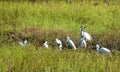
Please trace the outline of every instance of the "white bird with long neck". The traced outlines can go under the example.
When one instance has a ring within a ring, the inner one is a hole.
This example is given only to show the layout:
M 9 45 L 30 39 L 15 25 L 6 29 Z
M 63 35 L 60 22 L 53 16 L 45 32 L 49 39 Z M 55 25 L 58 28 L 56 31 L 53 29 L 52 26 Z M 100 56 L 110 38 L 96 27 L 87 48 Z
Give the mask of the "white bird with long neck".
M 84 37 L 86 41 L 90 41 L 91 43 L 92 38 L 90 34 L 86 32 L 84 32 L 85 27 L 83 26 L 81 26 L 81 36 L 83 39 Z
M 80 38 L 80 40 L 78 42 L 78 46 L 82 46 L 80 47 L 86 48 L 87 44 L 86 46 L 86 42 L 84 38 Z
M 104 47 L 100 47 L 97 43 L 96 48 L 96 50 L 100 53 L 106 53 L 104 54 L 109 53 L 112 52 L 108 49 Z
M 57 37 L 56 40 L 57 45 L 58 44 L 60 50 L 62 50 L 62 44 L 61 39 L 60 41 Z
M 45 43 L 42 45 L 46 48 L 48 48 L 48 42 L 46 40 Z
M 74 43 L 70 38 L 70 37 L 67 36 L 67 43 L 69 47 L 74 48 L 75 51 L 77 49 Z

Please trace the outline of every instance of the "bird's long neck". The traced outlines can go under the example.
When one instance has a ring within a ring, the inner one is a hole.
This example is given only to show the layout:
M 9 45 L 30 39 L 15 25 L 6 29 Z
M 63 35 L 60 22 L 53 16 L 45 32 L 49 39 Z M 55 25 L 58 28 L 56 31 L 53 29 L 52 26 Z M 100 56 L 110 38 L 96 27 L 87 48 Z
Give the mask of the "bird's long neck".
M 83 37 L 84 32 L 85 31 L 81 30 L 81 37 Z
M 71 39 L 67 39 L 67 43 L 69 40 Z

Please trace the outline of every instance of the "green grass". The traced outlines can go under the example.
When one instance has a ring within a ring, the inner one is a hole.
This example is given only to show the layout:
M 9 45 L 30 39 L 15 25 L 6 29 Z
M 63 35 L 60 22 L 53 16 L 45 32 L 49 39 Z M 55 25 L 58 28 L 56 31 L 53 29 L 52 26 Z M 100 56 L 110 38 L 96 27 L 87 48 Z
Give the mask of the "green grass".
M 113 51 L 114 54 L 111 54 L 107 56 L 103 54 L 100 54 L 94 51 L 90 52 L 86 52 L 80 49 L 76 50 L 78 51 L 70 50 L 66 50 L 60 51 L 57 49 L 48 49 L 40 48 L 40 49 L 36 51 L 35 48 L 35 47 L 29 45 L 25 47 L 20 46 L 16 45 L 13 46 L 15 47 L 7 46 L 3 46 L 0 50 L 0 56 L 1 60 L 0 61 L 0 65 L 1 69 L 0 70 L 1 72 L 6 71 L 12 71 L 19 72 L 23 71 L 28 72 L 26 71 L 35 72 L 42 72 L 40 71 L 47 72 L 59 72 L 63 71 L 68 72 L 75 72 L 73 71 L 80 72 L 84 72 L 82 71 L 89 72 L 87 71 L 92 72 L 106 72 L 106 69 L 109 72 L 113 72 L 117 71 L 118 72 L 120 71 L 119 66 L 120 63 L 119 62 L 120 57 L 119 56 L 119 51 L 117 54 L 117 51 Z
M 108 31 L 109 29 L 108 25 L 109 26 L 111 26 L 111 24 L 115 25 L 115 26 L 119 26 L 119 18 L 120 16 L 119 5 L 112 5 L 108 6 L 105 4 L 101 3 L 97 6 L 95 6 L 91 3 L 86 2 L 82 5 L 79 3 L 67 4 L 63 2 L 55 3 L 52 2 L 48 3 L 35 3 L 35 4 L 23 2 L 19 3 L 11 2 L 0 2 L 1 4 L 0 8 L 1 12 L 0 11 L 1 16 L 0 17 L 2 21 L 0 23 L 3 24 L 7 24 L 6 26 L 7 30 L 12 29 L 13 24 L 15 27 L 16 25 L 16 29 L 18 29 L 18 30 L 25 27 L 32 27 L 36 28 L 51 29 L 56 29 L 65 30 L 65 29 L 71 32 L 72 31 L 78 31 L 78 30 L 81 25 L 85 25 L 89 27 L 88 30 L 91 32 L 95 33 L 102 32 L 107 29 Z M 11 24 L 11 28 L 10 26 Z M 117 28 L 119 27 L 115 27 Z M 113 28 L 112 30 L 114 30 Z M 95 31 L 96 30 L 98 31 Z
M 59 1 L 57 2 L 51 1 L 47 3 L 45 2 L 37 2 L 33 3 L 24 1 L 19 2 L 9 1 L 0 1 L 0 72 L 7 72 L 5 71 L 12 72 L 60 72 L 119 72 L 120 70 L 120 61 L 119 63 L 120 58 L 119 56 L 120 52 L 118 51 L 120 46 L 120 9 L 120 5 L 114 2 L 110 1 L 109 5 L 106 3 L 102 2 L 98 2 L 98 6 L 95 6 L 93 1 L 87 1 L 79 2 L 67 3 L 64 1 Z M 79 29 L 81 25 L 87 26 L 86 31 L 92 35 L 93 39 L 92 43 L 88 44 L 88 48 L 87 52 L 79 48 L 77 51 L 65 49 L 63 51 L 59 51 L 56 47 L 55 43 L 55 37 L 60 38 L 63 42 L 64 46 L 67 47 L 66 42 L 66 36 L 70 36 L 73 41 L 74 41 L 76 45 L 80 35 L 80 31 Z M 97 43 L 98 43 L 112 50 L 111 54 L 107 56 L 103 54 L 100 54 L 95 51 L 90 49 L 93 49 Z M 27 37 L 29 41 L 27 46 L 23 47 L 19 45 L 18 46 L 18 42 L 12 39 L 11 34 L 15 34 L 17 38 L 21 39 L 25 37 Z M 45 49 L 41 47 L 43 42 L 43 41 L 48 40 L 50 45 L 51 44 L 49 49 Z M 38 50 L 35 49 L 38 48 Z

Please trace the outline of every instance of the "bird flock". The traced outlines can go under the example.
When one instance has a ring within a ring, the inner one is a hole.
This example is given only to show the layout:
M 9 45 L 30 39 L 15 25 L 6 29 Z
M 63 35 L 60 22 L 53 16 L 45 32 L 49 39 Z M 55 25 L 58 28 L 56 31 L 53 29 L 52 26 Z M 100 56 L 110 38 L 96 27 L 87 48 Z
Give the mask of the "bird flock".
M 92 37 L 89 33 L 85 32 L 85 28 L 87 27 L 81 26 L 80 29 L 80 38 L 78 42 L 78 46 L 83 48 L 86 49 L 87 45 L 86 41 L 87 43 L 87 41 L 90 42 L 92 41 Z M 109 53 L 112 52 L 108 49 L 104 47 L 100 47 L 97 43 L 96 46 L 95 45 L 97 52 L 102 53 L 106 53 L 104 54 Z M 69 36 L 66 37 L 66 41 L 69 49 L 70 47 L 71 49 L 74 48 L 72 49 L 77 50 L 77 48 L 74 43 L 70 38 Z M 56 38 L 55 41 L 58 46 L 59 50 L 62 50 L 63 48 L 62 41 L 60 39 Z M 20 44 L 18 45 L 24 46 L 29 42 L 25 39 L 26 40 L 18 42 Z M 43 44 L 44 49 L 45 48 L 49 48 L 48 41 L 45 41 Z

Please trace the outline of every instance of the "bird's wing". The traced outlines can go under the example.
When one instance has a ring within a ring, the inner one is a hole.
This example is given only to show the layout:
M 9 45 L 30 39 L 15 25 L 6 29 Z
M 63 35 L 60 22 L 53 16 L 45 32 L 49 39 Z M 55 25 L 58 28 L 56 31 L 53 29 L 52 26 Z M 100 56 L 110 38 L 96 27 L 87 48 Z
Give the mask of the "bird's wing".
M 56 42 L 58 45 L 62 45 L 62 42 L 60 40 L 56 40 Z
M 42 45 L 46 48 L 48 48 L 48 45 L 45 43 Z
M 92 38 L 90 34 L 86 32 L 84 32 L 84 36 L 87 40 L 91 40 Z
M 43 45 L 45 48 L 46 44 L 46 43 L 44 43 Z
M 83 40 L 84 47 L 86 48 L 86 42 L 87 41 Z
M 20 45 L 24 46 L 23 42 L 19 42 Z
M 80 39 L 78 43 L 79 47 L 82 43 L 82 39 Z
M 71 39 L 70 41 L 70 46 L 72 46 L 73 48 L 77 48 L 76 47 L 73 41 Z
M 74 46 L 74 44 L 72 40 L 69 41 L 70 46 Z
M 87 48 L 86 47 L 86 41 L 82 39 L 80 39 L 78 43 L 79 46 Z
M 102 47 L 101 49 L 105 51 L 106 52 L 110 52 L 110 50 L 106 48 Z
M 62 43 L 60 39 L 58 42 L 61 46 Z

